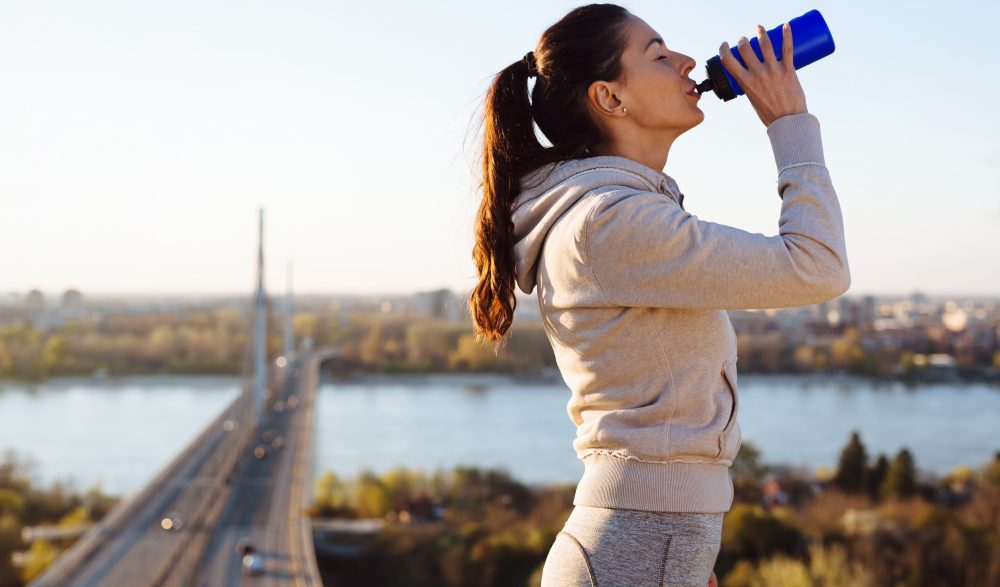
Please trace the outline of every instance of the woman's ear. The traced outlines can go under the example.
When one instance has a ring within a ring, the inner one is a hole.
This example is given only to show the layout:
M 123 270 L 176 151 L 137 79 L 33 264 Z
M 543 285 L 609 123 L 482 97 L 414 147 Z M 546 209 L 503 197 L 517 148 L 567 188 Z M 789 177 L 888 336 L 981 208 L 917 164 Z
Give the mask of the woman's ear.
M 616 117 L 624 115 L 622 102 L 618 94 L 618 86 L 615 82 L 595 81 L 588 88 L 587 95 L 588 101 L 596 113 L 603 116 Z

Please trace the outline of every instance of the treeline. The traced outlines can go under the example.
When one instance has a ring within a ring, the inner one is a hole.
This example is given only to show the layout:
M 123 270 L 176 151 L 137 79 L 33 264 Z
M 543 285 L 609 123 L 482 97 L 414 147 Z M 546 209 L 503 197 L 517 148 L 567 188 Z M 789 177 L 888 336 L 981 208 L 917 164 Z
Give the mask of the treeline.
M 42 330 L 23 323 L 0 326 L 0 378 L 38 380 L 53 376 L 89 375 L 98 372 L 114 375 L 156 374 L 238 374 L 242 366 L 248 338 L 247 315 L 229 308 L 209 310 L 190 310 L 166 313 L 132 314 L 66 322 L 60 329 Z M 525 372 L 556 365 L 543 329 L 531 325 L 515 327 L 504 350 L 498 354 L 490 347 L 478 344 L 469 324 L 413 316 L 332 312 L 296 314 L 293 321 L 296 340 L 310 339 L 314 347 L 334 346 L 362 369 L 377 371 L 486 371 Z M 282 325 L 275 319 L 269 326 L 268 346 L 271 357 L 281 353 Z
M 62 541 L 36 540 L 29 545 L 22 542 L 22 529 L 29 526 L 50 525 L 69 527 L 97 522 L 117 504 L 117 498 L 105 495 L 99 488 L 93 487 L 81 493 L 67 482 L 55 482 L 50 487 L 42 488 L 32 484 L 30 477 L 31 465 L 21 460 L 11 451 L 6 451 L 0 461 L 0 587 L 21 587 L 43 570 L 64 550 L 71 544 L 72 540 Z M 21 565 L 15 565 L 15 558 L 22 560 Z
M 235 374 L 239 372 L 247 339 L 246 317 L 233 310 L 219 309 L 212 311 L 191 311 L 172 313 L 129 314 L 92 319 L 68 321 L 61 328 L 50 330 L 36 329 L 23 323 L 0 327 L 0 377 L 33 380 L 65 375 L 90 375 L 99 370 L 114 375 L 166 373 L 213 374 Z
M 865 338 L 856 326 L 846 326 L 841 333 L 822 338 L 811 344 L 795 343 L 778 330 L 757 334 L 739 332 L 737 342 L 740 369 L 747 372 L 764 373 L 793 373 L 838 372 L 883 379 L 898 378 L 910 381 L 924 380 L 931 368 L 919 355 L 930 353 L 952 354 L 955 361 L 955 372 L 960 378 L 981 379 L 989 369 L 1000 370 L 1000 350 L 990 351 L 972 346 L 945 348 L 929 343 L 923 345 L 918 349 L 874 342 Z
M 845 447 L 835 473 L 828 478 L 791 474 L 761 462 L 759 451 L 747 441 L 732 470 L 737 491 L 736 504 L 726 516 L 716 571 L 724 587 L 831 587 L 973 585 L 1000 585 L 1000 455 L 977 470 L 962 466 L 943 478 L 920 479 L 912 455 L 903 449 L 892 458 L 869 459 L 856 433 Z M 319 556 L 325 577 L 337 584 L 419 586 L 538 587 L 546 554 L 572 509 L 573 485 L 527 486 L 512 479 L 507 472 L 460 467 L 450 472 L 412 470 L 402 467 L 377 475 L 367 470 L 349 480 L 328 472 L 317 480 L 312 515 L 316 518 L 379 518 L 386 525 L 357 557 Z
M 0 378 L 37 380 L 60 375 L 90 375 L 96 371 L 113 375 L 146 374 L 237 374 L 241 370 L 247 345 L 248 319 L 246 313 L 227 307 L 121 314 L 69 321 L 57 329 L 36 329 L 22 321 L 0 326 Z M 499 350 L 477 341 L 469 321 L 458 322 L 412 315 L 332 311 L 299 311 L 293 321 L 296 341 L 310 340 L 314 347 L 336 347 L 360 369 L 384 372 L 446 372 L 450 371 L 527 373 L 556 368 L 553 352 L 540 322 L 516 322 L 506 343 Z M 915 360 L 912 350 L 866 345 L 856 327 L 848 327 L 842 332 L 809 344 L 796 344 L 774 329 L 760 334 L 740 333 L 737 340 L 741 372 L 782 373 L 842 372 L 873 377 L 902 377 L 918 381 L 928 366 Z M 955 353 L 958 374 L 977 377 L 991 364 L 1000 370 L 1000 351 L 993 356 Z M 275 316 L 269 327 L 269 354 L 278 355 L 282 344 L 282 326 Z
M 387 523 L 374 539 L 369 541 L 361 556 L 325 556 L 321 538 L 317 538 L 317 556 L 325 584 L 360 585 L 392 585 L 400 587 L 497 586 L 505 585 L 523 587 L 531 581 L 538 586 L 540 565 L 572 506 L 574 487 L 569 485 L 530 487 L 515 480 L 505 471 L 458 467 L 449 472 L 436 471 L 430 474 L 401 467 L 379 475 L 367 471 L 352 479 L 342 479 L 333 473 L 327 473 L 316 481 L 316 497 L 310 513 L 315 517 L 382 519 Z
M 727 515 L 723 531 L 723 546 L 717 566 L 724 587 L 754 587 L 770 585 L 797 587 L 828 586 L 877 586 L 1000 585 L 1000 452 L 977 470 L 963 465 L 944 476 L 920 475 L 913 454 L 903 447 L 890 459 L 884 453 L 872 459 L 856 431 L 842 451 L 834 474 L 818 479 L 797 475 L 773 477 L 766 466 L 758 472 L 768 480 L 744 475 L 736 479 L 738 502 Z

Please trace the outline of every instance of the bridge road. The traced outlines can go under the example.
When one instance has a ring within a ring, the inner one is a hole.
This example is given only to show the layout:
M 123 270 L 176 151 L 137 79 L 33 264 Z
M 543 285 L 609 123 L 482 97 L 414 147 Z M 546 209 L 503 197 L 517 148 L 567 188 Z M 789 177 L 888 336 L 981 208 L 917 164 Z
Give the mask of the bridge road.
M 190 524 L 198 515 L 199 508 L 216 489 L 219 473 L 226 470 L 245 431 L 239 429 L 226 431 L 225 420 L 246 421 L 250 405 L 249 394 L 241 394 L 214 420 L 166 467 L 139 493 L 115 509 L 83 536 L 42 574 L 31 583 L 31 587 L 94 587 L 106 585 L 145 585 L 167 554 L 183 546 L 185 527 L 177 532 L 167 532 L 161 526 L 161 520 L 170 512 L 177 512 L 184 525 Z
M 276 399 L 285 405 L 291 400 L 295 407 L 275 411 L 271 402 L 265 423 L 238 462 L 230 498 L 223 508 L 199 560 L 192 561 L 195 571 L 182 581 L 169 581 L 165 584 L 198 587 L 234 587 L 244 585 L 268 587 L 321 587 L 312 539 L 311 524 L 301 511 L 306 507 L 312 479 L 312 434 L 314 407 L 322 354 L 305 356 L 294 363 Z M 243 536 L 249 537 L 264 561 L 264 575 L 250 577 L 243 570 L 235 547 Z M 283 448 L 271 448 L 263 459 L 256 459 L 252 453 L 254 447 L 263 442 L 261 435 L 266 431 L 285 440 Z
M 311 522 L 303 514 L 311 494 L 313 406 L 320 363 L 339 354 L 333 350 L 311 352 L 272 369 L 267 358 L 267 301 L 264 289 L 263 209 L 259 211 L 259 238 L 255 305 L 250 319 L 254 333 L 245 346 L 242 393 L 138 494 L 120 503 L 30 583 L 30 587 L 187 587 L 193 584 L 242 584 L 242 570 L 233 545 L 236 535 L 248 530 L 267 559 L 267 575 L 252 578 L 258 584 L 316 587 L 320 585 L 312 539 Z M 284 448 L 273 447 L 262 461 L 254 457 L 252 452 L 270 426 L 286 440 Z M 298 402 L 291 411 L 275 409 L 274 401 L 294 396 Z M 183 522 L 173 529 L 161 527 L 161 520 L 173 512 Z M 286 347 L 292 355 L 291 337 L 286 334 Z
M 311 497 L 314 410 L 320 363 L 333 353 L 316 352 L 298 358 L 272 381 L 274 396 L 269 400 L 264 424 L 258 429 L 240 424 L 241 437 L 224 429 L 226 419 L 251 422 L 252 398 L 248 393 L 238 398 L 137 497 L 100 523 L 102 527 L 91 536 L 85 536 L 30 587 L 126 587 L 223 586 L 240 585 L 321 587 L 309 519 L 303 513 Z M 242 535 L 249 535 L 265 562 L 265 573 L 260 576 L 246 576 L 234 547 Z M 263 460 L 252 455 L 265 430 L 286 439 L 282 449 L 271 447 Z M 164 531 L 159 524 L 165 513 L 177 510 L 185 525 L 177 532 Z M 274 411 L 274 401 L 278 399 L 287 406 L 292 397 L 295 408 Z M 231 443 L 238 440 L 242 449 Z

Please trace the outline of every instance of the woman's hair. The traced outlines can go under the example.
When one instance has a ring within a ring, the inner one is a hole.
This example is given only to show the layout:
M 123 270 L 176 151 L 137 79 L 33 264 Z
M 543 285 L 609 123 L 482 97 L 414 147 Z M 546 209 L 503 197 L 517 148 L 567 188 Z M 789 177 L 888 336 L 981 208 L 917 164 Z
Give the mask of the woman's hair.
M 514 271 L 512 205 L 521 188 L 521 180 L 527 174 L 549 163 L 589 156 L 602 139 L 602 135 L 587 106 L 587 90 L 592 82 L 618 80 L 622 72 L 621 57 L 627 42 L 625 27 L 630 12 L 615 4 L 591 4 L 574 9 L 544 32 L 533 52 L 537 76 L 529 99 L 529 66 L 525 60 L 516 61 L 496 74 L 488 91 L 483 114 L 484 140 L 482 155 L 482 199 L 476 217 L 473 256 L 478 272 L 478 283 L 470 295 L 469 306 L 478 340 L 500 340 L 510 327 L 516 305 Z M 552 145 L 543 146 L 536 135 L 533 121 Z

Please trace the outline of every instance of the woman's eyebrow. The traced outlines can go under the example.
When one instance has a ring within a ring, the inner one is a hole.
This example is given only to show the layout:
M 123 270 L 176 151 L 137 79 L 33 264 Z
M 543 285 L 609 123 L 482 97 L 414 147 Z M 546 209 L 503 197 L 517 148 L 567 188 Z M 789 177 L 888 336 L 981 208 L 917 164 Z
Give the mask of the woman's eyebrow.
M 659 43 L 665 47 L 665 44 L 662 38 L 657 37 L 653 37 L 648 43 L 644 49 L 644 51 L 648 50 L 648 49 L 651 45 Z

